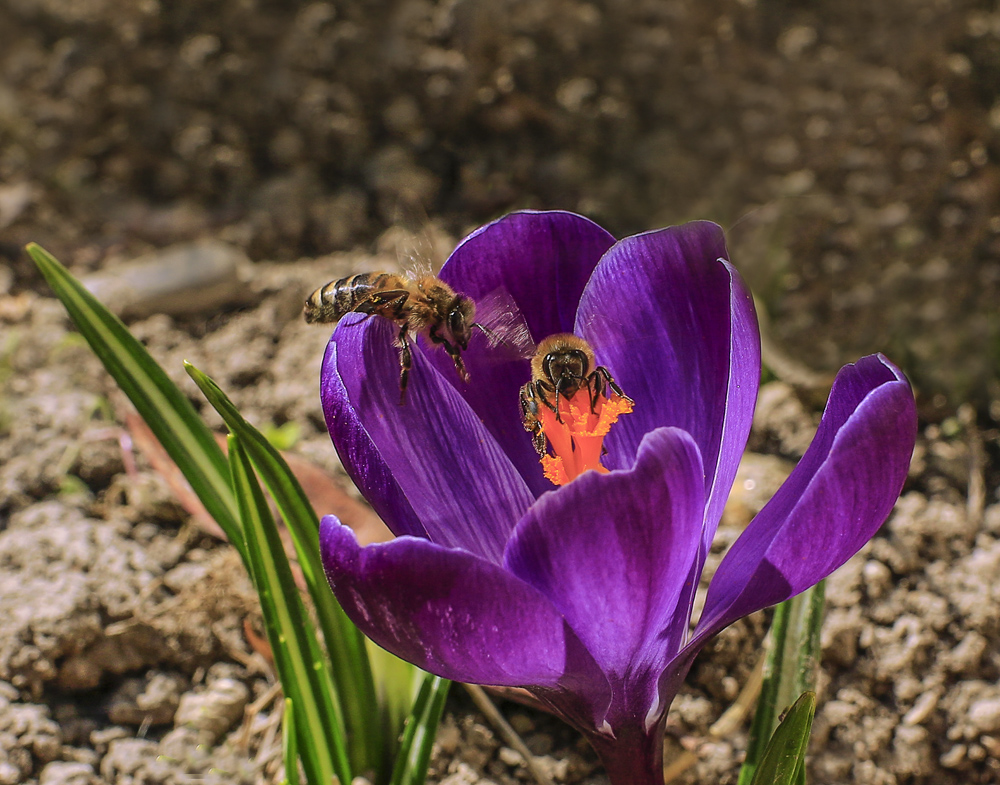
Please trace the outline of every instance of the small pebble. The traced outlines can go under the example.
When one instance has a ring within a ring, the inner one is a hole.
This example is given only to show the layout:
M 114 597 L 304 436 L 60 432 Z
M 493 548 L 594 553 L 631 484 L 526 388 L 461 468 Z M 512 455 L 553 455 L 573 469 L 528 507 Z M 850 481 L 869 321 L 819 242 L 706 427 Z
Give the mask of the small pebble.
M 939 696 L 936 691 L 932 690 L 922 694 L 916 701 L 913 706 L 903 717 L 903 724 L 911 726 L 920 724 L 926 720 L 937 707 Z
M 970 707 L 968 717 L 972 725 L 981 733 L 988 733 L 1000 731 L 1000 699 L 985 699 L 974 702 Z
M 965 745 L 960 744 L 954 746 L 940 757 L 939 762 L 946 768 L 956 768 L 966 757 L 967 749 Z
M 498 753 L 498 757 L 506 766 L 515 767 L 523 765 L 525 761 L 519 752 L 509 747 L 501 747 Z
M 198 730 L 208 731 L 216 740 L 229 730 L 242 716 L 249 697 L 249 692 L 243 683 L 233 679 L 221 678 L 213 682 L 203 693 L 187 693 L 182 697 L 174 718 L 175 725 L 179 727 L 187 725 Z
M 55 761 L 48 764 L 43 768 L 39 777 L 39 785 L 92 785 L 95 781 L 94 767 L 87 763 Z
M 535 722 L 525 714 L 518 713 L 511 716 L 509 721 L 514 730 L 520 735 L 524 736 L 532 732 L 535 728 Z
M 141 318 L 159 313 L 176 316 L 215 312 L 224 306 L 243 303 L 250 295 L 246 282 L 251 263 L 240 249 L 216 240 L 205 240 L 191 243 L 178 244 L 82 279 L 83 285 L 122 318 Z

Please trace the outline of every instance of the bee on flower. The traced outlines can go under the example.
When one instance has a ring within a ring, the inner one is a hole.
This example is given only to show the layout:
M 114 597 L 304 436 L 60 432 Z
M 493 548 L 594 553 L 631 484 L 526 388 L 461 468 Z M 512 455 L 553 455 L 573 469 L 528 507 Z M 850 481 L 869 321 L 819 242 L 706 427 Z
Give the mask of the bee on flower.
M 468 349 L 473 328 L 489 334 L 488 329 L 475 321 L 476 305 L 472 299 L 455 291 L 434 275 L 412 277 L 384 272 L 362 273 L 330 282 L 314 291 L 305 301 L 303 313 L 306 323 L 335 323 L 351 312 L 382 317 L 395 324 L 400 330 L 393 343 L 399 351 L 399 378 L 400 404 L 404 403 L 412 362 L 409 335 L 424 335 L 432 345 L 444 347 L 462 381 L 468 382 L 468 374 L 460 354 Z
M 600 462 L 603 448 L 603 439 L 620 414 L 631 412 L 634 402 L 624 394 L 606 367 L 597 364 L 593 350 L 585 340 L 571 333 L 552 335 L 541 342 L 531 360 L 532 379 L 519 390 L 524 429 L 530 433 L 547 478 L 556 485 L 564 485 L 587 470 L 607 471 Z M 546 444 L 551 444 L 554 455 L 548 455 Z
M 470 378 L 461 354 L 467 350 L 474 331 L 482 333 L 491 348 L 504 344 L 514 351 L 522 351 L 527 337 L 516 307 L 501 289 L 494 290 L 477 302 L 467 295 L 457 291 L 433 274 L 400 274 L 385 272 L 362 273 L 332 281 L 313 291 L 305 301 L 302 315 L 309 324 L 337 323 L 349 314 L 362 314 L 364 319 L 380 317 L 396 326 L 399 330 L 392 343 L 398 349 L 400 405 L 404 404 L 413 362 L 411 339 L 421 335 L 432 347 L 444 347 L 460 380 L 467 384 Z

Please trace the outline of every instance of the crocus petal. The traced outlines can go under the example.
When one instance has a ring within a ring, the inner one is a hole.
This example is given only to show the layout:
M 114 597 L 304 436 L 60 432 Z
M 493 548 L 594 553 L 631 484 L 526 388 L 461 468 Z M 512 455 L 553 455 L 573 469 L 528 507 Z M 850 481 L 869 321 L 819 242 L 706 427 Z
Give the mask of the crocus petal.
M 578 302 L 591 273 L 603 255 L 615 242 L 614 237 L 601 227 L 580 215 L 563 211 L 532 212 L 525 211 L 512 213 L 475 231 L 460 243 L 441 270 L 440 277 L 458 290 L 478 300 L 499 287 L 505 288 L 520 309 L 536 341 L 555 333 L 572 331 Z
M 499 563 L 510 529 L 534 500 L 532 495 L 499 446 L 453 387 L 427 362 L 420 347 L 413 346 L 413 362 L 405 404 L 399 405 L 399 353 L 393 343 L 395 328 L 388 320 L 377 318 L 362 319 L 352 315 L 344 319 L 334 333 L 336 368 L 326 368 L 324 374 L 337 372 L 359 422 L 430 538 L 441 545 L 460 547 Z M 338 415 L 339 399 L 323 399 L 328 421 Z
M 589 471 L 575 481 L 540 498 L 517 525 L 504 557 L 506 567 L 542 592 L 559 609 L 615 687 L 614 703 L 608 720 L 613 729 L 629 719 L 643 721 L 655 700 L 656 680 L 666 661 L 678 650 L 687 619 L 687 577 L 699 550 L 704 497 L 703 469 L 697 447 L 687 432 L 666 428 L 651 433 L 642 441 L 634 468 L 605 475 Z
M 558 701 L 558 694 L 585 695 L 593 703 L 592 714 L 600 716 L 610 698 L 610 687 L 589 654 L 552 603 L 537 590 L 496 565 L 461 550 L 446 548 L 419 538 L 403 537 L 387 543 L 359 547 L 353 532 L 330 515 L 321 522 L 320 545 L 327 577 L 339 602 L 353 622 L 378 645 L 428 671 L 456 681 L 503 686 L 534 686 Z
M 577 317 L 577 332 L 591 343 L 599 361 L 607 366 L 626 394 L 635 400 L 634 412 L 620 420 L 605 442 L 609 453 L 604 464 L 612 469 L 629 465 L 645 433 L 662 426 L 676 426 L 691 434 L 699 448 L 705 468 L 706 502 L 703 547 L 710 546 L 751 427 L 760 373 L 760 341 L 752 297 L 728 259 L 723 232 L 715 223 L 700 221 L 626 238 L 613 247 L 598 265 L 582 297 Z
M 514 212 L 476 231 L 459 245 L 441 270 L 440 277 L 457 290 L 481 302 L 500 289 L 506 292 L 526 322 L 534 342 L 555 333 L 572 331 L 577 304 L 589 276 L 603 254 L 616 240 L 600 226 L 572 212 Z M 450 367 L 451 361 L 443 352 L 430 356 L 445 378 L 454 383 L 496 440 L 507 453 L 536 496 L 552 487 L 544 478 L 533 447 L 522 426 L 518 390 L 530 377 L 529 361 L 503 344 L 491 349 L 483 335 L 474 333 L 467 352 L 462 353 L 472 379 L 468 385 L 461 384 Z
M 408 535 L 426 537 L 426 532 L 392 474 L 361 424 L 348 396 L 347 390 L 338 370 L 337 343 L 331 339 L 328 345 L 321 372 L 321 397 L 328 429 L 343 466 L 362 494 L 370 503 L 375 511 L 396 536 Z
M 881 355 L 872 355 L 844 367 L 837 376 L 816 437 L 792 474 L 732 546 L 713 578 L 692 646 L 741 617 L 789 598 L 820 581 L 845 562 L 869 540 L 889 515 L 905 480 L 916 436 L 916 410 L 910 386 L 900 371 Z

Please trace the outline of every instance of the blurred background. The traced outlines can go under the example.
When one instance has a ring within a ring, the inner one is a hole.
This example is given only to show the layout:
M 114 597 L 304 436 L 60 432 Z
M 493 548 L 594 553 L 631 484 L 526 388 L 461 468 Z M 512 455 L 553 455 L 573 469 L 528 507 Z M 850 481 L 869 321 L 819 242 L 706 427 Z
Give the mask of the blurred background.
M 197 238 L 216 237 L 239 247 L 254 261 L 290 260 L 370 247 L 402 215 L 419 215 L 453 239 L 512 208 L 560 208 L 582 212 L 620 236 L 694 218 L 711 218 L 729 229 L 732 256 L 758 296 L 775 346 L 806 371 L 825 373 L 864 353 L 882 350 L 906 368 L 923 394 L 924 409 L 995 400 L 1000 341 L 1000 12 L 986 0 L 688 0 L 339 0 L 319 3 L 271 0 L 3 0 L 0 9 L 0 247 L 10 268 L 0 278 L 0 295 L 43 287 L 20 250 L 25 241 L 40 241 L 81 275 L 122 257 Z

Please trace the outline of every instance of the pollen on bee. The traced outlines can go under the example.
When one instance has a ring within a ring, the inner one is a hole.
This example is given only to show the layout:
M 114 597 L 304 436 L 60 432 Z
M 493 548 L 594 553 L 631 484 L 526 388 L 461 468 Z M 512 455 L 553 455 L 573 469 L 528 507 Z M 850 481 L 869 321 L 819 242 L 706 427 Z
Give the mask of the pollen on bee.
M 613 394 L 610 398 L 600 395 L 592 410 L 590 391 L 584 386 L 568 401 L 564 398 L 558 398 L 561 423 L 555 413 L 546 407 L 541 407 L 538 418 L 553 454 L 542 456 L 541 461 L 546 478 L 556 485 L 564 485 L 591 469 L 604 473 L 608 471 L 600 462 L 603 445 L 603 439 L 621 414 L 631 413 L 634 404 L 630 399 Z

